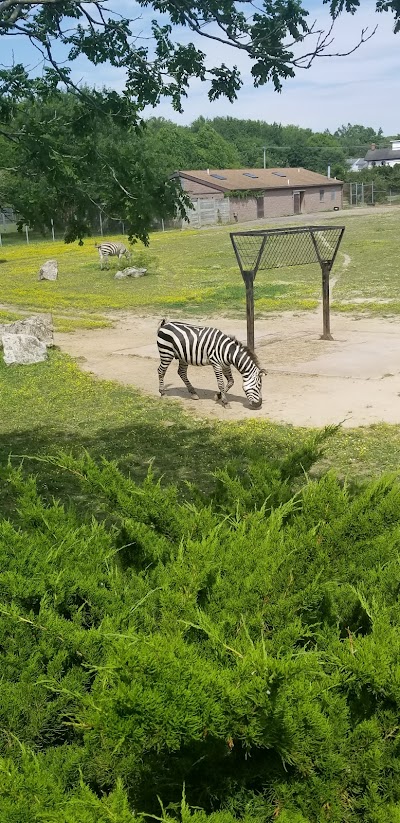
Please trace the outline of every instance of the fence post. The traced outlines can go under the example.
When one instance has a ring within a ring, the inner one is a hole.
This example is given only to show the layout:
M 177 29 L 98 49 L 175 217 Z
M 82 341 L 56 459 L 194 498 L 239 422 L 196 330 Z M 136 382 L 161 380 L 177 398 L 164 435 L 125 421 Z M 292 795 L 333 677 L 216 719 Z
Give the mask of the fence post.
M 323 333 L 320 339 L 327 340 L 333 340 L 330 329 L 330 302 L 329 287 L 330 267 L 330 263 L 325 261 L 321 263 L 322 277 L 322 290 L 323 312 Z
M 29 243 L 29 231 L 28 226 L 26 223 L 25 225 L 26 241 L 28 245 Z
M 2 245 L 2 237 L 0 233 L 0 248 Z
M 54 222 L 53 218 L 52 217 L 51 219 L 51 223 L 52 237 L 54 243 L 55 241 Z
M 100 229 L 100 233 L 102 237 L 103 235 L 103 225 L 101 211 L 99 211 L 99 215 Z
M 374 183 L 372 180 L 371 187 L 371 200 L 373 206 L 374 204 Z
M 245 282 L 246 294 L 246 306 L 247 328 L 247 346 L 253 351 L 255 350 L 254 335 L 254 277 L 252 272 L 244 272 L 243 277 Z

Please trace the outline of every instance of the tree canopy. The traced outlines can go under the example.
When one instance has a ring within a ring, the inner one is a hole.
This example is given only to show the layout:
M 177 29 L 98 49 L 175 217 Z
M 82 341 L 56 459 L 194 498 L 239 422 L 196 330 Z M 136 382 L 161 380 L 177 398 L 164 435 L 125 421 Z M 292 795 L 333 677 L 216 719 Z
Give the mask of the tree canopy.
M 283 79 L 294 76 L 296 70 L 308 68 L 316 58 L 335 52 L 333 29 L 336 19 L 343 11 L 354 13 L 359 6 L 359 0 L 330 0 L 331 25 L 323 31 L 299 0 L 265 0 L 256 6 L 251 0 L 202 0 L 192 3 L 173 0 L 136 0 L 121 7 L 131 13 L 119 13 L 118 2 L 77 0 L 45 0 L 41 4 L 30 0 L 0 0 L 0 37 L 22 35 L 35 45 L 48 65 L 52 67 L 65 82 L 71 83 L 71 64 L 82 54 L 95 65 L 107 62 L 126 71 L 126 94 L 134 99 L 139 109 L 148 104 L 154 105 L 164 96 L 170 98 L 175 108 L 181 111 L 182 97 L 186 96 L 191 78 L 196 77 L 209 82 L 209 97 L 213 101 L 222 95 L 233 101 L 241 84 L 240 73 L 235 63 L 209 65 L 205 53 L 191 42 L 183 42 L 182 30 L 225 47 L 224 52 L 243 53 L 250 59 L 253 82 L 257 86 L 270 82 L 280 91 Z M 400 11 L 398 0 L 376 0 L 377 11 L 393 11 L 397 30 Z M 55 55 L 55 43 L 64 46 L 68 66 Z M 358 41 L 349 50 L 354 50 L 373 33 L 363 30 Z M 147 22 L 141 18 L 150 11 L 158 17 Z

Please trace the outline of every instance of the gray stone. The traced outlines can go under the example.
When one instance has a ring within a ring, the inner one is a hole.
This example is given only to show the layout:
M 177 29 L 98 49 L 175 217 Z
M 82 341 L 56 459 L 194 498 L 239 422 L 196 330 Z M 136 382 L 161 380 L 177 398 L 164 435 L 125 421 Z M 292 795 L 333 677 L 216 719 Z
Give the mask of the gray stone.
M 57 279 L 58 275 L 58 267 L 57 260 L 51 259 L 45 262 L 40 269 L 39 272 L 38 280 L 48 280 L 53 281 Z
M 49 347 L 54 345 L 52 314 L 38 314 L 22 320 L 6 324 L 0 324 L 0 336 L 4 334 L 27 334 L 35 337 L 40 341 L 44 342 Z
M 4 355 L 4 362 L 8 365 L 24 365 L 42 362 L 47 359 L 47 353 L 46 344 L 32 335 L 24 334 L 3 334 L 2 340 Z
M 132 277 L 136 278 L 146 275 L 147 269 L 142 268 L 128 267 L 122 271 L 118 271 L 115 275 L 115 279 L 120 279 L 128 277 Z

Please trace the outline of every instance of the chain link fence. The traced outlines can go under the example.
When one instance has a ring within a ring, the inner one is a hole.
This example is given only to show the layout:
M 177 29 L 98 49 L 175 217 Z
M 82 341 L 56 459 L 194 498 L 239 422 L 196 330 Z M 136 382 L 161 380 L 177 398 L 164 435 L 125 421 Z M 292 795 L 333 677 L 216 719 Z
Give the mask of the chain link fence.
M 400 204 L 400 188 L 396 188 L 384 185 L 383 180 L 367 182 L 350 182 L 344 184 L 343 193 L 343 200 L 345 205 L 352 207 L 368 205 L 383 204 L 387 203 Z

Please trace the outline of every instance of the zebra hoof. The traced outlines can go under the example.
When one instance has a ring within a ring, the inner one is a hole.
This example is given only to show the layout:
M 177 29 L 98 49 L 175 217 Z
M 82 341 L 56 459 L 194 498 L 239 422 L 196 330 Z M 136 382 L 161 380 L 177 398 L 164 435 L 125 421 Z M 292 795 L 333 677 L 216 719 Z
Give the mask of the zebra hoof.
M 222 396 L 220 392 L 219 392 L 214 395 L 214 400 L 217 401 L 221 400 L 221 396 Z
M 199 398 L 197 394 L 196 393 L 192 393 L 190 394 L 191 398 L 191 399 L 195 400 L 199 400 Z

